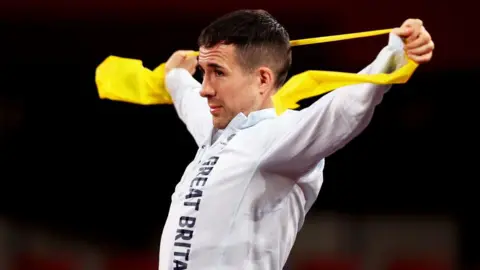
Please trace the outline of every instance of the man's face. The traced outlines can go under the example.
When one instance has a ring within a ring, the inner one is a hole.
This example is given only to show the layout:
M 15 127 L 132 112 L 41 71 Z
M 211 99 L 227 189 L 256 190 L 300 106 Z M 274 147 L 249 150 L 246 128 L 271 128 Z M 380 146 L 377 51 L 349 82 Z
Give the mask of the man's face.
M 252 111 L 257 110 L 265 100 L 265 95 L 262 95 L 262 81 L 257 72 L 248 73 L 238 63 L 234 45 L 227 45 L 221 44 L 211 48 L 200 47 L 199 62 L 200 69 L 204 72 L 202 92 L 200 92 L 201 96 L 207 98 L 213 120 L 214 127 L 224 129 L 235 116 L 241 112 L 247 115 Z

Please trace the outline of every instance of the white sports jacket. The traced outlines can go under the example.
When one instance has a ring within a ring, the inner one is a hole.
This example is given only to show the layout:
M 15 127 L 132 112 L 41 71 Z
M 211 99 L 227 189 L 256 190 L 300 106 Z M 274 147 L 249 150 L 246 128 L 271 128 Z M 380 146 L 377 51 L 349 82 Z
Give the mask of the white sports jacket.
M 199 146 L 196 156 L 186 169 L 171 198 L 170 210 L 162 235 L 159 257 L 159 270 L 278 270 L 283 268 L 306 215 L 317 197 L 323 181 L 324 158 L 345 145 L 362 131 L 370 121 L 376 105 L 380 103 L 384 94 L 390 87 L 385 85 L 361 84 L 338 89 L 327 94 L 310 106 L 300 111 L 290 110 L 279 116 L 271 109 L 253 112 L 246 116 L 240 112 L 229 124 L 225 130 L 215 131 L 212 124 L 212 118 L 205 98 L 200 97 L 199 92 L 202 86 L 185 69 L 174 69 L 166 76 L 166 83 L 178 114 Z M 388 44 L 362 73 L 390 72 L 404 64 L 403 44 L 400 38 L 391 34 Z

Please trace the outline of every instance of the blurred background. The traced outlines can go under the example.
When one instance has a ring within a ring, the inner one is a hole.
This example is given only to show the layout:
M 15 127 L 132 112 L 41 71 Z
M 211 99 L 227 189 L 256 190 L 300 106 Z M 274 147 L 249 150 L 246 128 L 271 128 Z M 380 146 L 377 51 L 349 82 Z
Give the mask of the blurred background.
M 283 22 L 293 39 L 398 27 L 406 18 L 421 18 L 435 41 L 436 49 L 432 62 L 419 68 L 408 84 L 394 86 L 377 110 L 370 126 L 356 139 L 326 160 L 325 181 L 318 200 L 309 214 L 285 269 L 360 270 L 428 270 L 479 269 L 479 221 L 475 220 L 477 211 L 475 183 L 474 156 L 475 111 L 480 54 L 478 50 L 478 10 L 467 0 L 400 2 L 396 1 L 350 0 L 311 2 L 304 0 L 285 2 L 243 0 L 234 2 L 194 1 L 32 0 L 0 1 L 0 29 L 2 44 L 0 102 L 0 270 L 152 270 L 157 268 L 159 240 L 174 187 L 196 151 L 194 142 L 176 115 L 172 106 L 141 106 L 98 99 L 94 80 L 95 68 L 109 55 L 141 59 L 146 67 L 153 68 L 166 60 L 176 49 L 196 49 L 196 39 L 201 29 L 218 16 L 240 8 L 263 8 Z M 310 69 L 356 72 L 371 62 L 388 40 L 387 35 L 375 37 L 295 48 L 291 75 Z M 302 102 L 303 107 L 309 105 L 313 99 Z

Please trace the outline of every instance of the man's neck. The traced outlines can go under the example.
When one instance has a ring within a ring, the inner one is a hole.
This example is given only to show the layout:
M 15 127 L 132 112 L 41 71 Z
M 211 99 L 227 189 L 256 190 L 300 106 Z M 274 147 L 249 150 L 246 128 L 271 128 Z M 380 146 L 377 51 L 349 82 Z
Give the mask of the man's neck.
M 259 106 L 246 113 L 244 113 L 247 117 L 250 113 L 263 110 L 267 109 L 271 109 L 275 107 L 274 106 L 273 100 L 274 99 L 270 98 L 268 99 L 267 99 Z
M 263 107 L 260 109 L 267 109 L 274 108 L 273 97 L 272 95 L 271 97 L 265 100 L 261 107 Z

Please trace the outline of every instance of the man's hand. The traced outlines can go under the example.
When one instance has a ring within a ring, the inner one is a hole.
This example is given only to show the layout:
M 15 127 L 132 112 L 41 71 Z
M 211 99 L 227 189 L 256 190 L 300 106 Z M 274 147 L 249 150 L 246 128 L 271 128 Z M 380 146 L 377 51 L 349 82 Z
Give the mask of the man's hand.
M 418 19 L 408 19 L 403 23 L 401 27 L 395 28 L 392 32 L 400 37 L 404 39 L 405 45 L 405 50 L 409 58 L 418 63 L 419 64 L 427 63 L 431 60 L 434 48 L 434 44 L 430 35 L 423 25 L 422 21 Z
M 181 50 L 174 52 L 167 61 L 165 65 L 165 74 L 168 74 L 168 72 L 175 68 L 183 68 L 185 69 L 193 75 L 195 73 L 197 65 L 197 56 L 191 51 L 184 50 Z

